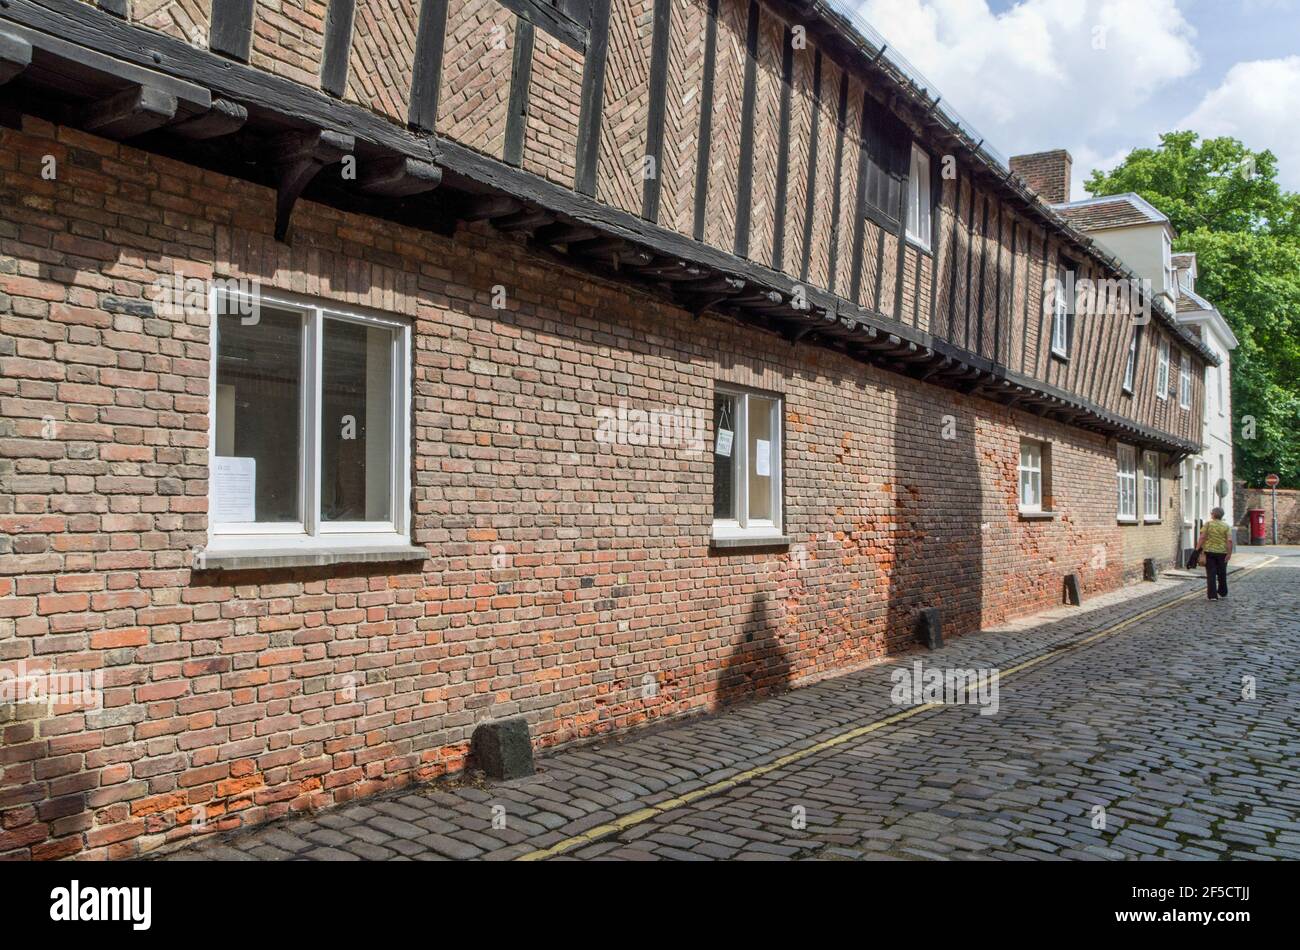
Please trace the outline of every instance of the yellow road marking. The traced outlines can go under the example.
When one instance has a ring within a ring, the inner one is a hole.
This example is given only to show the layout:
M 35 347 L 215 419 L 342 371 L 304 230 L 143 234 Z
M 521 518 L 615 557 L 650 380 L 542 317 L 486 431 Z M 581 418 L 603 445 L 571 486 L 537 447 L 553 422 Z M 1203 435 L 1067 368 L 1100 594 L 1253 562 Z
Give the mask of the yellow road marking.
M 838 746 L 933 709 L 951 708 L 940 702 L 915 706 L 860 727 L 855 728 L 715 783 L 640 809 L 561 841 L 547 848 L 526 853 L 515 859 L 521 861 L 537 861 L 556 856 L 585 844 L 589 844 L 706 797 L 711 797 L 808 757 Z M 1049 660 L 1068 654 L 1200 595 L 1198 588 L 1176 598 L 1060 648 L 1053 649 L 995 674 L 994 681 L 1000 681 Z M 1268 556 L 1266 560 L 1236 572 L 1240 576 L 1277 561 L 1278 556 Z

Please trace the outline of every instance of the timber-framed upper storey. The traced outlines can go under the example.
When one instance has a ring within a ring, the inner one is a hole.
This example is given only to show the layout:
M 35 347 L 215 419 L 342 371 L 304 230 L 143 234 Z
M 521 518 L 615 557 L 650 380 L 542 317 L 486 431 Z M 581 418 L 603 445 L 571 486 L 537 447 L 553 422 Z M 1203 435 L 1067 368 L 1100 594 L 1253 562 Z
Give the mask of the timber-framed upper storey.
M 666 297 L 690 312 L 715 311 L 799 343 L 828 346 L 891 370 L 1181 457 L 1200 448 L 1204 372 L 1195 372 L 1192 405 L 1154 397 L 1157 353 L 1165 343 L 1203 367 L 1218 358 L 1158 300 L 1143 299 L 1153 319 L 1140 329 L 1116 296 L 1070 317 L 1071 359 L 1053 359 L 1051 282 L 1060 276 L 1108 283 L 1136 278 L 1048 207 L 961 129 L 838 12 L 820 0 L 417 0 L 380 4 L 359 0 L 232 0 L 200 4 L 209 20 L 198 25 L 157 15 L 141 23 L 128 0 L 5 0 L 0 5 L 0 122 L 15 123 L 26 112 L 268 185 L 278 238 L 291 240 L 292 207 L 300 196 L 449 235 L 465 222 L 484 221 L 556 261 Z M 1122 386 L 1133 334 L 1141 332 L 1134 392 Z M 356 176 L 325 173 L 351 156 Z

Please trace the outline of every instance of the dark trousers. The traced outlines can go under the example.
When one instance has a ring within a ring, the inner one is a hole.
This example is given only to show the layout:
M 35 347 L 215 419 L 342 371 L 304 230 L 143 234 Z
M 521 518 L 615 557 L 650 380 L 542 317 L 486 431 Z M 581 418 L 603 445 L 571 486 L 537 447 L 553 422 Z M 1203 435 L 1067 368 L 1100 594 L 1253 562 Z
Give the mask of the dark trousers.
M 1207 595 L 1211 600 L 1221 596 L 1226 597 L 1228 593 L 1227 580 L 1227 555 L 1223 553 L 1215 553 L 1205 552 L 1205 559 L 1207 586 Z

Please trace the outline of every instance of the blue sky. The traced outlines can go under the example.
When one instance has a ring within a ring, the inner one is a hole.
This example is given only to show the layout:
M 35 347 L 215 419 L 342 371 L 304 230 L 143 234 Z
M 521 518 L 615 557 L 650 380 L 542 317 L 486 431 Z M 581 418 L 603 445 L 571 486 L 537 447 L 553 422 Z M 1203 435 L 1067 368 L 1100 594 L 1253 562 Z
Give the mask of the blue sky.
M 946 99 L 1004 155 L 1065 146 L 1075 156 L 1075 198 L 1084 197 L 1082 182 L 1093 167 L 1112 167 L 1133 147 L 1156 144 L 1158 133 L 1186 127 L 1214 135 L 1231 134 L 1257 149 L 1270 148 L 1279 156 L 1283 185 L 1300 189 L 1300 0 L 860 0 L 859 11 L 868 22 L 927 75 Z

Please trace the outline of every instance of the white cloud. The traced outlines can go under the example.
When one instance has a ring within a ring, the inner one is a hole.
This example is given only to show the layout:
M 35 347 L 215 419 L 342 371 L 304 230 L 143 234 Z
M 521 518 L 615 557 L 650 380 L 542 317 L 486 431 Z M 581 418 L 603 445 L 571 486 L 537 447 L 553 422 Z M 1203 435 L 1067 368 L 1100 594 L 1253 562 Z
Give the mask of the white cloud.
M 1291 190 L 1300 190 L 1300 138 L 1293 133 L 1295 118 L 1300 112 L 1300 55 L 1280 59 L 1262 60 L 1237 63 L 1229 70 L 1221 84 L 1206 95 L 1192 112 L 1179 123 L 1179 128 L 1192 129 L 1208 137 L 1227 135 L 1237 138 L 1254 150 L 1270 149 L 1279 159 L 1281 184 Z
M 1087 143 L 1119 134 L 1131 141 L 1149 141 L 1164 128 L 1151 128 L 1150 100 L 1159 91 L 1195 72 L 1200 61 L 1193 43 L 1196 34 L 1174 0 L 1020 0 L 996 14 L 985 0 L 863 0 L 859 8 L 864 18 L 935 83 L 937 90 L 1004 155 L 1064 147 L 1076 158 L 1076 183 L 1111 154 L 1102 155 Z

